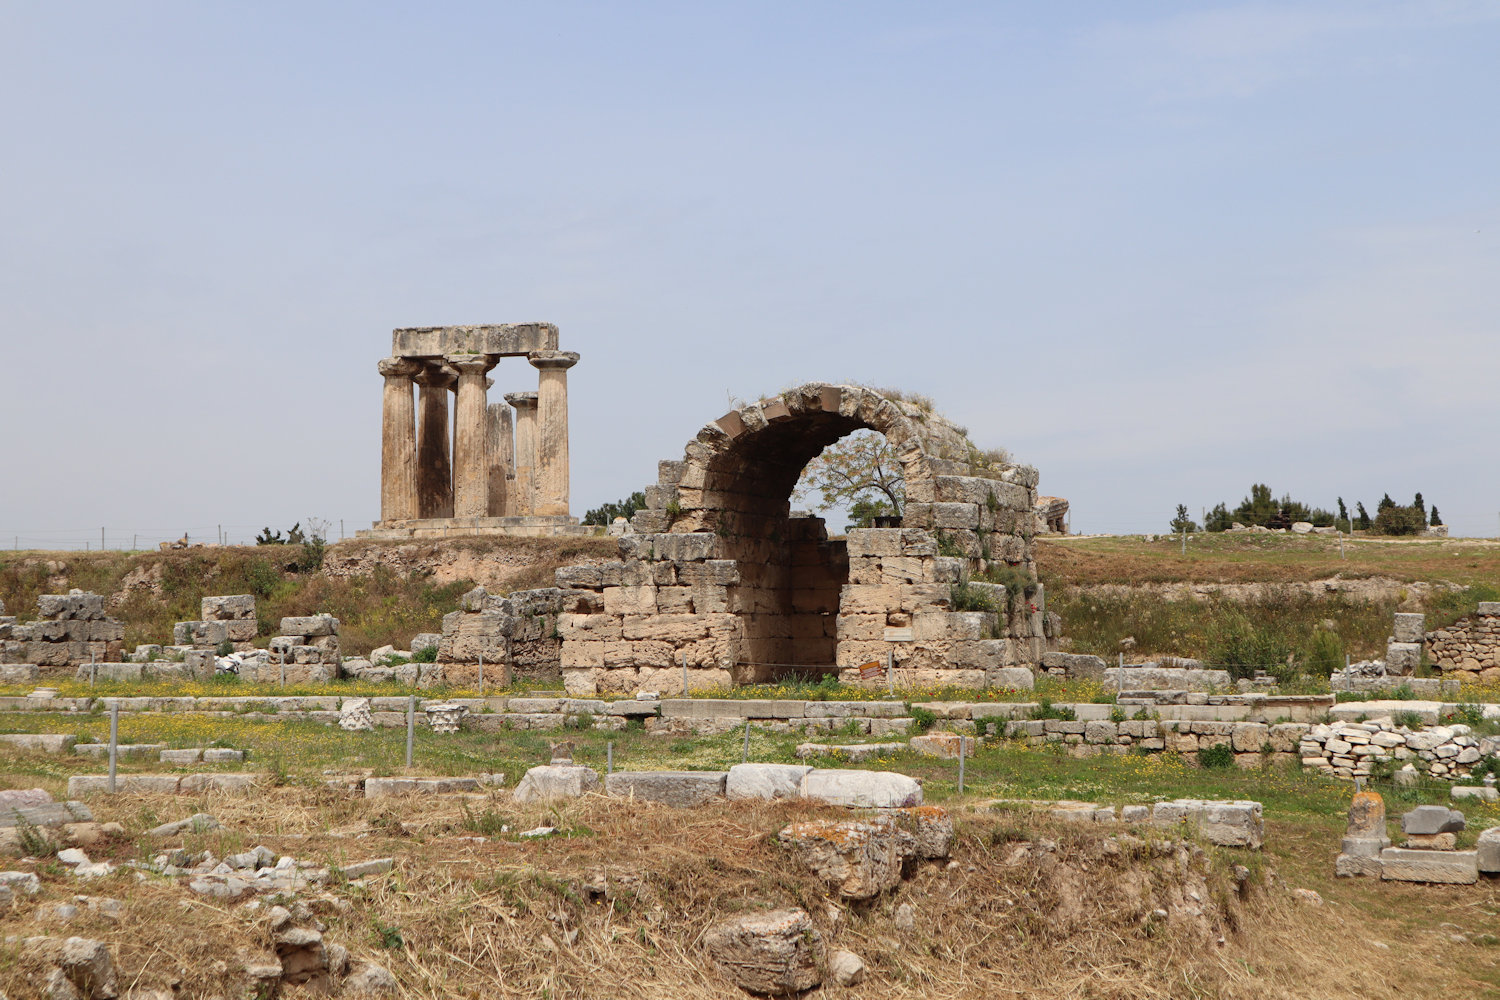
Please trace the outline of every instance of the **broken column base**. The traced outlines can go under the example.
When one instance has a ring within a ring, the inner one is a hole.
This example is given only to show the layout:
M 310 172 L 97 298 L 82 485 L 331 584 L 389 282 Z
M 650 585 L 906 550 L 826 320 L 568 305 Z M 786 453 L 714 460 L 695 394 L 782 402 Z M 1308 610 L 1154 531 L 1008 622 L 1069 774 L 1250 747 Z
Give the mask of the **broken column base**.
M 1379 856 L 1381 880 L 1452 884 L 1475 884 L 1478 880 L 1477 851 L 1452 851 L 1387 848 Z
M 577 518 L 564 515 L 548 516 L 432 518 L 375 522 L 372 528 L 356 531 L 356 538 L 374 540 L 395 541 L 415 539 L 437 539 L 462 536 L 501 536 L 534 537 L 585 536 L 594 533 L 594 527 L 580 524 Z

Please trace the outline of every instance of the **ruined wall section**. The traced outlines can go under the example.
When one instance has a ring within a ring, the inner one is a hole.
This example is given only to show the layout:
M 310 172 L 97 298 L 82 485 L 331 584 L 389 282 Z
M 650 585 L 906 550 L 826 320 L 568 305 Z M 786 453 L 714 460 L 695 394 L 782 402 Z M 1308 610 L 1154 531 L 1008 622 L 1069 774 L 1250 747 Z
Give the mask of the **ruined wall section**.
M 1481 602 L 1475 615 L 1467 616 L 1452 624 L 1427 633 L 1425 639 L 1431 663 L 1444 677 L 1486 683 L 1500 680 L 1500 602 Z
M 766 680 L 797 668 L 834 667 L 851 680 L 866 663 L 895 663 L 901 683 L 1012 684 L 1040 659 L 1044 644 L 1039 589 L 1018 600 L 1004 588 L 972 581 L 992 567 L 1007 566 L 1032 577 L 1037 470 L 1017 465 L 984 466 L 962 430 L 929 410 L 862 387 L 813 383 L 736 409 L 703 428 L 677 461 L 661 462 L 658 483 L 646 491 L 647 507 L 634 515 L 617 564 L 559 570 L 557 585 L 585 593 L 581 608 L 559 616 L 563 675 L 570 693 L 682 691 L 684 659 L 689 690 Z M 901 465 L 908 497 L 901 528 L 853 531 L 846 542 L 828 539 L 820 519 L 790 515 L 789 496 L 805 464 L 830 444 L 862 427 L 884 434 Z

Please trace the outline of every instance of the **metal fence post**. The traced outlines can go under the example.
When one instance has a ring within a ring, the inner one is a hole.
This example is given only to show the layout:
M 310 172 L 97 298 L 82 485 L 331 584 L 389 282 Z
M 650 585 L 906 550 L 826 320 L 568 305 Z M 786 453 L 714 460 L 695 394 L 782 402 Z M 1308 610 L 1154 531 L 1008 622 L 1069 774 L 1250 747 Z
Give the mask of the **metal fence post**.
M 111 707 L 109 748 L 108 791 L 112 794 L 116 792 L 116 779 L 118 752 L 118 737 L 119 705 L 117 700 Z
M 614 745 L 612 741 L 607 743 L 607 775 L 613 773 L 613 749 Z
M 681 664 L 683 680 L 683 697 L 687 699 L 689 690 L 688 683 L 688 669 L 686 652 L 684 650 L 681 655 Z
M 482 650 L 478 654 L 478 680 L 480 695 L 483 696 L 484 690 L 484 680 L 483 661 Z
M 750 721 L 747 717 L 745 724 L 744 739 L 744 745 L 742 761 L 747 763 L 750 745 Z
M 967 737 L 961 733 L 959 735 L 959 754 L 958 759 L 959 765 L 957 793 L 962 795 L 964 791 L 965 775 L 965 749 Z
M 412 768 L 415 719 L 415 695 L 408 695 L 408 702 L 406 746 L 405 763 L 407 769 Z

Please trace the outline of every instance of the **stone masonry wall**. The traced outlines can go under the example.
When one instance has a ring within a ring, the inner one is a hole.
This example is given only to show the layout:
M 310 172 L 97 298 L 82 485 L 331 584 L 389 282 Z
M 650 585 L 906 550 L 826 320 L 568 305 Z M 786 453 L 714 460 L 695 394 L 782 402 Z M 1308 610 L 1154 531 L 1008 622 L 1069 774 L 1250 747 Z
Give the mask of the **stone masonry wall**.
M 513 677 L 556 679 L 560 673 L 561 640 L 558 630 L 558 620 L 566 594 L 557 587 L 515 592 L 506 597 L 490 595 L 482 586 L 463 595 L 459 610 L 444 617 L 435 670 L 422 672 L 423 682 L 477 686 L 481 657 L 486 684 L 506 685 Z
M 619 563 L 559 570 L 557 585 L 575 591 L 559 620 L 562 671 L 569 693 L 683 691 L 685 663 L 690 689 L 770 680 L 788 673 L 837 669 L 845 680 L 858 680 L 865 664 L 894 662 L 903 683 L 1017 686 L 1019 677 L 998 673 L 1037 663 L 1046 643 L 1040 592 L 1010 601 L 1002 588 L 976 583 L 961 591 L 963 611 L 953 605 L 957 588 L 996 565 L 1034 576 L 1032 549 L 1037 473 L 1026 466 L 978 466 L 962 432 L 933 412 L 861 387 L 813 383 L 732 411 L 702 429 L 678 461 L 660 463 L 658 484 L 646 490 L 647 506 L 632 517 L 633 534 L 621 536 Z M 788 498 L 804 466 L 828 445 L 859 428 L 883 433 L 902 466 L 907 498 L 900 527 L 852 531 L 844 544 L 828 539 L 820 519 L 791 515 Z
M 1477 613 L 1426 634 L 1427 649 L 1433 665 L 1445 678 L 1452 677 L 1489 683 L 1500 679 L 1500 602 L 1480 603 Z

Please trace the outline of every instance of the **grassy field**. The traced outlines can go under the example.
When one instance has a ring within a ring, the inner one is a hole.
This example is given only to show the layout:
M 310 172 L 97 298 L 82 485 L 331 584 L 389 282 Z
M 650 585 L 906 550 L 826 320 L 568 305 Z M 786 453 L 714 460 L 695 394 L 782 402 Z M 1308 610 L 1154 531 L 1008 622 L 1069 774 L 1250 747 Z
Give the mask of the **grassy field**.
M 1250 653 L 1249 668 L 1276 669 L 1292 661 L 1303 674 L 1315 656 L 1314 635 L 1323 631 L 1323 677 L 1329 663 L 1382 656 L 1396 611 L 1422 611 L 1433 628 L 1473 612 L 1479 602 L 1500 599 L 1500 544 L 1482 540 L 1405 541 L 1361 539 L 1346 543 L 1347 559 L 1340 559 L 1339 541 L 1325 536 L 1242 534 L 1201 534 L 1191 537 L 1184 555 L 1180 540 L 1121 537 L 1037 540 L 1038 575 L 1047 586 L 1047 608 L 1063 616 L 1063 633 L 1074 651 L 1112 657 L 1124 649 L 1130 659 L 1163 656 L 1200 658 L 1227 667 Z M 1378 579 L 1395 583 L 1352 595 L 1304 585 L 1335 578 L 1347 581 Z M 1256 584 L 1252 593 L 1217 592 L 1214 587 L 1236 587 Z M 1183 584 L 1194 588 L 1191 594 L 1172 592 Z

